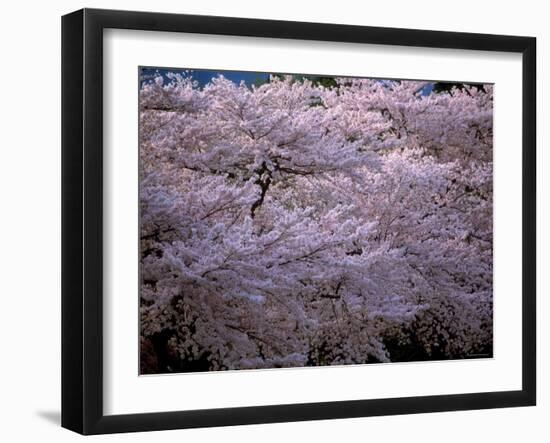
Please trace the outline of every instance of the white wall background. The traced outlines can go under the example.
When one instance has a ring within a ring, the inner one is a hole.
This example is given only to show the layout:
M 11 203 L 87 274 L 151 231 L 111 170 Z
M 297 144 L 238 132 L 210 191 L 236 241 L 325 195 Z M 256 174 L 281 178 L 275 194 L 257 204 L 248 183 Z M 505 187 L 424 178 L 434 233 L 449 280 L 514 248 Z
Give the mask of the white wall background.
M 549 182 L 542 174 L 550 171 L 550 156 L 542 154 L 545 121 L 550 120 L 550 90 L 543 85 L 543 76 L 550 74 L 550 34 L 544 2 L 534 0 L 489 2 L 463 0 L 456 2 L 395 0 L 391 2 L 277 0 L 273 2 L 230 1 L 184 2 L 129 0 L 27 2 L 20 1 L 3 3 L 0 48 L 0 134 L 1 138 L 0 193 L 2 208 L 0 215 L 0 298 L 0 438 L 6 442 L 39 441 L 69 442 L 85 438 L 59 427 L 60 401 L 60 16 L 82 7 L 128 9 L 351 24 L 536 36 L 538 41 L 539 255 L 539 343 L 539 382 L 538 407 L 326 421 L 119 435 L 95 437 L 94 441 L 168 442 L 199 440 L 203 442 L 302 441 L 326 442 L 350 440 L 432 442 L 494 441 L 503 442 L 545 442 L 550 440 L 550 350 L 550 324 L 544 321 L 550 305 L 545 296 L 549 288 L 550 240 L 540 227 L 550 221 Z

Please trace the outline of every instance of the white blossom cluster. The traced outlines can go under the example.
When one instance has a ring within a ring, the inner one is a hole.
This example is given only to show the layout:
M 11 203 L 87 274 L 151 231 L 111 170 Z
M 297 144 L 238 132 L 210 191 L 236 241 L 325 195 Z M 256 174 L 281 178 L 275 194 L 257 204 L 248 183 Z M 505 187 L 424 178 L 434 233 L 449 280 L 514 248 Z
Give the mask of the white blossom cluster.
M 423 82 L 340 78 L 329 88 L 307 79 L 273 77 L 261 86 L 251 87 L 218 77 L 201 88 L 188 77 L 173 74 L 168 82 L 160 76 L 140 88 L 140 285 L 141 373 L 180 372 L 462 358 L 492 354 L 492 85 L 454 87 L 451 91 L 425 94 Z

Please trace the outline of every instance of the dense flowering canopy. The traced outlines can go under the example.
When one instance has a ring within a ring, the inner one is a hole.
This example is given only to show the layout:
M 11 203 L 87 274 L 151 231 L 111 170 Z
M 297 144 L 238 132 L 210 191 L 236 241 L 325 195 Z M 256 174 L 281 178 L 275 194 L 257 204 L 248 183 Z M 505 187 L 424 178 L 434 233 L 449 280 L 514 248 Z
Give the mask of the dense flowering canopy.
M 425 82 L 336 78 L 336 86 L 326 87 L 306 79 L 272 77 L 268 83 L 255 87 L 234 83 L 219 76 L 201 88 L 189 78 L 174 74 L 168 82 L 160 76 L 140 88 L 141 336 L 142 373 L 341 364 L 457 358 L 492 353 L 492 85 L 464 86 L 440 93 L 422 94 Z

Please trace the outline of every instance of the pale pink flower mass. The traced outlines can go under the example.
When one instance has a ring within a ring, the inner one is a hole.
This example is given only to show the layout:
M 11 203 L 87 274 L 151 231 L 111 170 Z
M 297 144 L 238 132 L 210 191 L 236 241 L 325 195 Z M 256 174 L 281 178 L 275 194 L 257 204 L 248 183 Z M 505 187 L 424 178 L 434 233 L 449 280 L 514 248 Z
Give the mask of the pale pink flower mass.
M 438 92 L 422 92 L 430 82 L 337 78 L 329 85 L 300 76 L 272 76 L 260 86 L 239 85 L 221 76 L 201 86 L 189 76 L 172 74 L 167 81 L 160 75 L 140 87 L 140 291 L 141 373 L 155 373 L 333 365 L 468 358 L 492 356 L 492 256 L 493 252 L 492 209 L 493 85 L 461 85 Z

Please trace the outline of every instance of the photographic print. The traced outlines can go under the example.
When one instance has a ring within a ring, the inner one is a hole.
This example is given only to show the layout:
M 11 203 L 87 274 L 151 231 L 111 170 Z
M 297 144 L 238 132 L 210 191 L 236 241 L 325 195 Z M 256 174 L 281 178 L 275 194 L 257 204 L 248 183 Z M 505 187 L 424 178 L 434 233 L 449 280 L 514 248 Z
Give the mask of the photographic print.
M 488 358 L 493 355 L 493 85 L 453 81 L 359 78 L 296 74 L 143 67 L 139 71 L 140 337 L 140 374 L 152 374 Z

